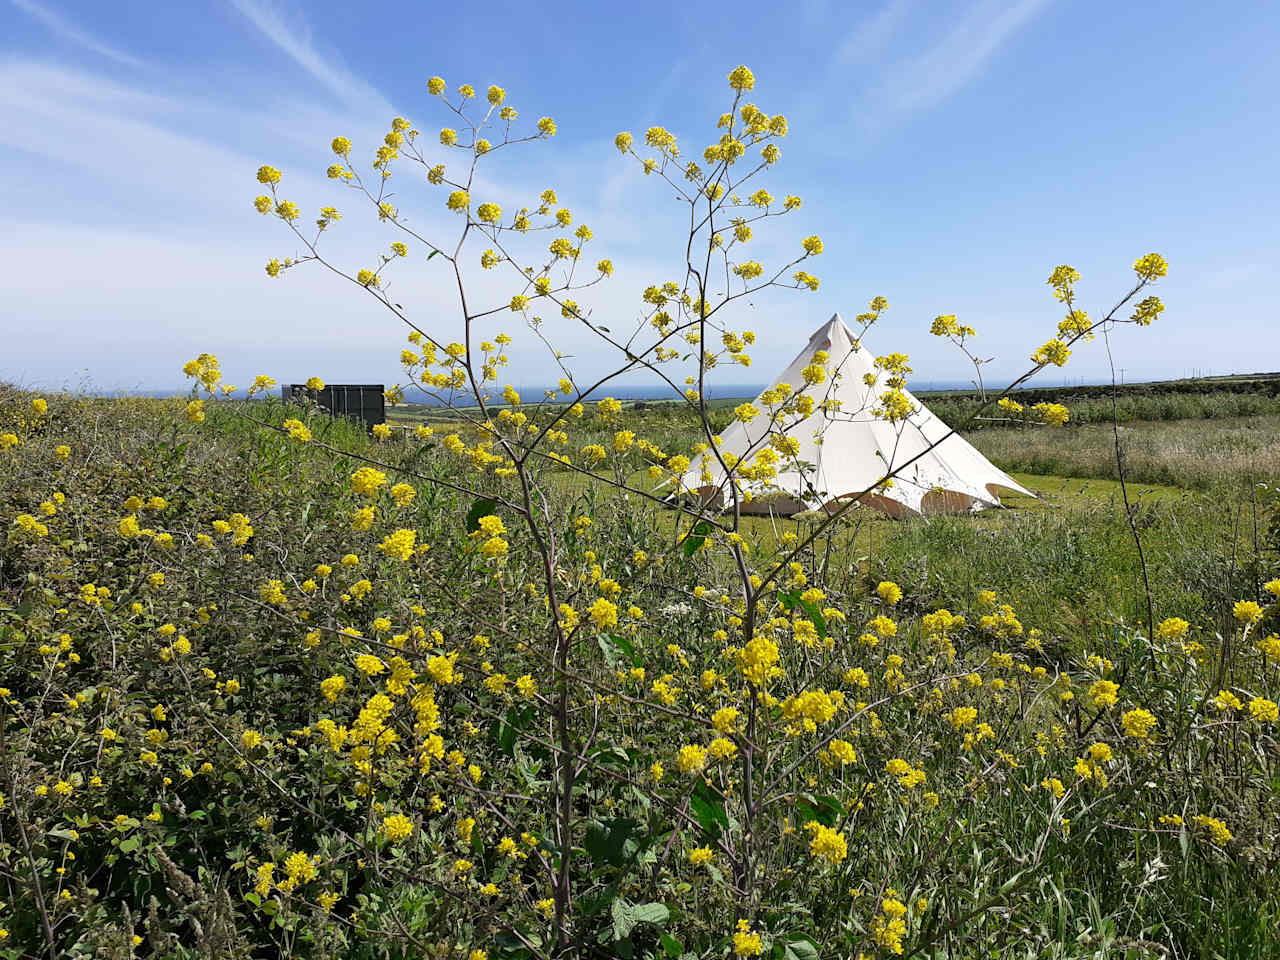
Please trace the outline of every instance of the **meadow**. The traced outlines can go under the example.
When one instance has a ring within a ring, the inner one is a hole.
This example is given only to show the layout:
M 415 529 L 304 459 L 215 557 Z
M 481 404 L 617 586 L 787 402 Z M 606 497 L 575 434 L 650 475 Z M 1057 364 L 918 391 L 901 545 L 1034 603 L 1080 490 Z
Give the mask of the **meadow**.
M 1247 490 L 1258 484 L 1274 484 L 1280 477 L 1280 417 L 1274 414 L 1209 420 L 1187 419 L 1156 421 L 1130 421 L 1119 426 L 1125 476 L 1138 481 L 1208 491 L 1224 486 Z M 1111 424 L 1089 423 L 1067 430 L 1067 438 L 1057 431 L 1008 429 L 977 430 L 969 439 L 984 455 L 1011 470 L 1074 477 L 1118 478 L 1114 432 Z
M 560 621 L 574 620 L 570 657 L 558 669 L 543 638 L 539 550 L 517 533 L 500 484 L 486 502 L 449 486 L 475 469 L 439 432 L 383 442 L 348 424 L 277 403 L 214 405 L 194 424 L 181 401 L 50 397 L 0 390 L 0 433 L 18 438 L 0 454 L 0 668 L 4 805 L 0 812 L 5 887 L 0 955 L 187 956 L 528 957 L 553 955 L 556 883 L 569 883 L 569 953 L 600 956 L 1262 956 L 1277 955 L 1280 897 L 1274 883 L 1277 800 L 1276 503 L 1224 473 L 1191 470 L 1186 485 L 1130 483 L 1158 627 L 1151 636 L 1143 577 L 1120 494 L 1090 427 L 1055 432 L 1056 456 L 1095 477 L 1017 473 L 1040 497 L 1007 496 L 1004 511 L 893 521 L 863 510 L 792 557 L 766 627 L 777 654 L 754 660 L 730 639 L 742 607 L 728 593 L 725 555 L 689 547 L 690 520 L 610 481 L 645 474 L 644 458 L 618 456 L 593 482 L 546 465 L 546 518 L 557 530 Z M 807 518 L 749 520 L 754 570 L 786 557 L 814 526 Z M 1261 423 L 1132 424 L 1125 437 L 1132 450 L 1174 428 L 1218 450 Z M 677 450 L 691 438 L 691 421 L 658 407 L 630 415 L 626 427 Z M 576 757 L 570 816 L 548 803 L 560 750 Z M 582 442 L 617 432 L 617 415 L 596 411 L 581 419 Z M 1026 458 L 1022 429 L 975 434 L 999 463 L 1005 435 Z M 558 695 L 567 699 L 564 741 L 541 715 Z M 750 735 L 743 684 L 754 676 L 763 692 Z M 374 461 L 387 480 L 362 493 L 359 471 Z M 482 549 L 500 527 L 509 549 L 496 561 Z M 736 766 L 750 743 L 767 772 Z M 313 438 L 301 444 L 284 423 L 305 423 Z M 368 504 L 376 509 L 367 528 L 351 518 Z

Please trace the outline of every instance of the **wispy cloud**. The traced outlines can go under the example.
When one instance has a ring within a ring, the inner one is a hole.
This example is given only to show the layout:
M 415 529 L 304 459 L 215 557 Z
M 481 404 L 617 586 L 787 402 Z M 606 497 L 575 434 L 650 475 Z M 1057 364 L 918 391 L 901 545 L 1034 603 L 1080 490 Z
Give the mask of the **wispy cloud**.
M 119 63 L 135 67 L 143 66 L 142 61 L 100 41 L 56 11 L 33 0 L 10 0 L 16 7 L 45 26 L 61 39 L 74 43 Z
M 873 15 L 862 21 L 849 32 L 839 46 L 834 58 L 835 63 L 843 66 L 880 58 L 886 46 L 898 32 L 914 4 L 914 0 L 891 0 L 886 5 Z
M 266 259 L 306 253 L 279 224 L 253 211 L 254 171 L 265 159 L 286 171 L 282 191 L 307 211 L 336 202 L 347 215 L 322 244 L 326 257 L 349 274 L 366 265 L 398 235 L 324 174 L 324 144 L 337 129 L 367 144 L 352 110 L 335 110 L 301 100 L 286 106 L 293 138 L 279 137 L 278 112 L 225 104 L 221 87 L 173 101 L 162 92 L 175 78 L 148 75 L 128 83 L 68 67 L 0 59 L 0 261 L 9 266 L 0 299 L 0 332 L 28 330 L 33 313 L 92 367 L 98 388 L 172 386 L 182 359 L 206 349 L 220 353 L 232 379 L 268 370 L 282 379 L 317 372 L 374 382 L 395 377 L 404 330 L 382 307 L 324 269 L 306 267 L 274 281 L 262 271 Z M 645 218 L 633 212 L 608 214 L 592 205 L 593 189 L 619 162 L 613 146 L 602 141 L 569 156 L 557 169 L 579 185 L 573 211 L 604 237 L 648 236 Z M 390 292 L 416 322 L 441 332 L 456 314 L 456 290 L 441 259 L 427 265 L 412 256 L 389 274 Z M 619 332 L 636 316 L 634 290 L 679 265 L 645 259 L 642 241 L 600 252 L 618 258 L 618 274 L 583 301 L 596 318 Z M 436 191 L 406 172 L 395 181 L 397 202 L 417 231 L 432 237 L 455 237 L 459 223 Z M 476 193 L 514 209 L 554 180 L 548 167 L 498 155 L 499 180 L 477 179 Z M 0 379 L 49 384 L 63 383 L 68 354 L 48 351 L 37 338 L 25 337 L 0 358 Z M 556 346 L 569 355 L 576 375 L 599 373 L 599 351 L 590 333 L 554 318 Z M 487 308 L 510 301 L 510 276 L 479 269 L 477 250 L 462 263 L 470 297 Z M 510 354 L 521 370 L 543 369 L 548 362 L 535 338 L 523 337 Z M 63 185 L 52 198 L 20 189 L 35 168 Z M 74 129 L 88 142 L 117 146 L 90 154 L 68 150 L 59 131 Z M 487 320 L 495 334 L 512 324 L 506 312 Z
M 1021 28 L 1049 4 L 1049 0 L 981 0 L 966 11 L 944 36 L 922 54 L 899 61 L 887 69 L 872 92 L 872 100 L 886 111 L 899 113 L 928 108 L 943 102 L 981 74 L 994 54 Z
M 392 108 L 377 90 L 349 72 L 332 56 L 322 55 L 313 45 L 309 26 L 305 24 L 288 24 L 277 9 L 259 0 L 231 0 L 232 5 L 255 27 L 278 48 L 315 79 L 349 106 L 376 110 L 381 114 L 391 114 Z

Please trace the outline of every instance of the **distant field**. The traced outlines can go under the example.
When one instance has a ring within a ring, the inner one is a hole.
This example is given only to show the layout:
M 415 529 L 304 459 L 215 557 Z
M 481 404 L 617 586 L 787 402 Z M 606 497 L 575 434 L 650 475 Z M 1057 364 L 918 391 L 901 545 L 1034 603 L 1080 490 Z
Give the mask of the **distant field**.
M 1113 390 L 1120 396 L 1133 396 L 1159 394 L 1181 394 L 1200 395 L 1220 393 L 1258 393 L 1271 396 L 1280 395 L 1280 372 L 1267 372 L 1204 378 L 1191 378 L 1116 384 L 1106 383 L 1047 386 L 1030 385 L 1012 393 L 1017 399 L 1035 402 L 1068 396 L 1075 398 L 1110 398 Z M 959 390 L 915 390 L 918 395 L 931 401 L 940 397 L 969 397 L 975 392 L 967 387 Z M 988 383 L 988 392 L 999 391 L 999 384 Z
M 1225 482 L 1239 484 L 1280 479 L 1280 394 L 1213 390 L 1199 394 L 1147 389 L 1147 384 L 1119 388 L 1114 415 L 1120 421 L 1127 480 L 1201 490 Z M 951 394 L 922 397 L 928 408 L 951 426 L 961 426 L 965 435 L 987 457 L 1006 471 L 1062 477 L 1117 479 L 1110 397 L 1064 396 L 1059 399 L 1070 409 L 1070 423 L 1061 430 L 1017 418 L 1002 418 L 994 407 L 985 412 L 990 419 L 969 422 L 978 402 L 973 398 Z M 642 417 L 649 433 L 672 453 L 697 441 L 695 419 L 683 403 L 647 400 L 623 404 Z M 422 423 L 444 426 L 479 412 L 476 408 L 448 409 L 409 404 L 388 411 L 392 423 L 410 427 Z M 713 429 L 721 430 L 731 421 L 731 408 L 743 398 L 719 398 L 709 402 Z M 1032 398 L 1022 398 L 1029 409 Z
M 456 420 L 456 414 L 475 415 L 480 407 L 472 405 L 462 405 L 451 408 L 412 403 L 406 403 L 388 409 L 388 419 L 392 422 L 412 424 Z M 679 411 L 685 407 L 684 402 L 676 399 L 621 400 L 625 409 L 643 411 Z M 715 411 L 728 409 L 751 397 L 718 397 L 707 401 L 708 409 Z M 558 402 L 552 402 L 541 409 L 551 409 L 569 406 Z M 499 409 L 507 405 L 499 400 L 491 407 Z M 610 395 L 603 390 L 595 400 Z
M 1067 406 L 1072 424 L 1110 423 L 1115 418 L 1121 422 L 1144 421 L 1211 420 L 1280 414 L 1280 395 L 1263 389 L 1244 392 L 1220 389 L 1192 392 L 1134 386 L 1130 388 L 1118 388 L 1114 406 L 1109 392 L 1094 392 L 1103 388 L 1086 388 L 1086 392 L 1072 391 L 1042 391 L 1016 392 L 1010 396 L 1028 409 L 1037 402 L 1056 402 Z M 972 395 L 947 394 L 939 396 L 924 395 L 920 399 L 941 419 L 953 426 L 966 423 L 980 404 Z M 994 406 L 989 408 L 970 426 L 974 429 L 1018 425 L 1021 418 L 1009 416 Z
M 1121 385 L 1116 386 L 1113 406 L 1111 385 L 1092 385 L 1063 388 L 1039 388 L 1017 391 L 1009 395 L 1029 410 L 1035 403 L 1052 402 L 1067 406 L 1072 425 L 1136 421 L 1223 420 L 1280 415 L 1280 375 L 1254 374 L 1235 377 Z M 1023 418 L 1010 416 L 991 405 L 975 420 L 974 415 L 981 405 L 974 393 L 955 391 L 919 391 L 916 395 L 936 415 L 950 426 L 971 430 L 1020 426 Z M 389 410 L 388 415 L 393 423 L 410 424 L 447 422 L 455 418 L 455 411 L 441 407 L 410 403 Z M 679 416 L 685 404 L 674 399 L 623 400 L 626 409 Z M 708 400 L 708 408 L 722 415 L 712 419 L 727 422 L 727 411 L 750 396 L 720 397 Z M 455 408 L 457 413 L 471 415 L 479 411 L 475 406 Z M 493 409 L 506 405 L 498 400 Z M 993 401 L 1000 395 L 993 393 L 988 395 Z
M 1249 484 L 1280 479 L 1280 414 L 1214 420 L 1141 421 L 1122 424 L 1120 432 L 1127 479 L 1201 490 L 1223 483 Z M 1109 424 L 1095 423 L 1077 427 L 979 430 L 969 435 L 970 441 L 991 460 L 1006 470 L 1055 476 L 1117 478 L 1113 428 Z

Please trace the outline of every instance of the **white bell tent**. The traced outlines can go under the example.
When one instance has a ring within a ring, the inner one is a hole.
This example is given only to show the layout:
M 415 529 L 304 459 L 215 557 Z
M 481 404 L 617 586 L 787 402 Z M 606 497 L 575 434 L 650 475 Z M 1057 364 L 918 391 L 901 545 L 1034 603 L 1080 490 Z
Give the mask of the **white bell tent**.
M 795 414 L 771 424 L 768 404 L 759 397 L 754 403 L 762 413 L 749 422 L 735 421 L 723 431 L 718 450 L 748 464 L 770 443 L 770 430 L 794 439 L 800 448 L 796 456 L 783 456 L 777 464 L 777 476 L 768 482 L 733 477 L 740 495 L 750 493 L 750 501 L 741 504 L 742 512 L 790 515 L 808 509 L 836 509 L 842 501 L 867 491 L 887 474 L 899 469 L 889 486 L 862 496 L 860 503 L 894 516 L 969 511 L 1000 505 L 997 487 L 1032 495 L 903 390 L 916 411 L 896 423 L 872 413 L 887 388 L 885 373 L 837 314 L 813 334 L 805 348 L 770 385 L 785 384 L 812 397 L 815 406 L 808 418 Z M 724 469 L 709 450 L 696 457 L 681 478 L 681 489 L 708 505 L 723 509 L 731 504 Z M 819 350 L 827 353 L 825 382 L 805 388 L 804 371 Z

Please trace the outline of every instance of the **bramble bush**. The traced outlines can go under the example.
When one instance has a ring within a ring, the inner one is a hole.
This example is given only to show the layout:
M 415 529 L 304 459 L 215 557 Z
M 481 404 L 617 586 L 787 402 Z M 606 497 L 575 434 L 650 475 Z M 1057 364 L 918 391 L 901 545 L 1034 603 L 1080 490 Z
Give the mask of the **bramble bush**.
M 227 401 L 217 358 L 207 353 L 186 365 L 201 394 L 181 402 L 0 395 L 0 494 L 5 532 L 0 567 L 3 932 L 7 955 L 415 957 L 871 957 L 883 955 L 1261 953 L 1275 940 L 1277 578 L 1234 605 L 1232 629 L 1212 636 L 1177 617 L 1100 638 L 1073 636 L 1064 621 L 1028 623 L 992 589 L 976 590 L 961 610 L 939 609 L 888 580 L 826 576 L 819 551 L 855 518 L 859 496 L 840 498 L 801 523 L 748 526 L 741 508 L 789 472 L 806 476 L 793 437 L 808 416 L 875 416 L 912 430 L 905 355 L 878 357 L 873 410 L 840 410 L 823 360 L 733 416 L 768 423 L 762 442 L 739 460 L 720 451 L 705 395 L 715 367 L 748 363 L 753 335 L 729 325 L 736 304 L 766 287 L 818 288 L 806 265 L 824 249 L 812 235 L 778 268 L 746 258 L 754 235 L 802 206 L 748 182 L 774 173 L 787 123 L 746 102 L 755 78 L 742 66 L 730 73 L 731 101 L 699 163 L 685 161 L 668 130 L 617 137 L 620 153 L 679 195 L 689 214 L 684 277 L 647 287 L 643 322 L 628 340 L 595 322 L 574 299 L 613 273 L 608 259 L 580 279 L 583 248 L 593 238 L 549 189 L 514 215 L 471 195 L 483 158 L 556 133 L 548 117 L 523 136 L 500 87 L 476 111 L 472 88 L 427 84 L 454 117 L 432 156 L 409 121 L 395 118 L 367 183 L 342 136 L 329 174 L 397 235 L 371 265 L 349 270 L 326 259 L 319 243 L 342 216 L 329 206 L 305 234 L 280 172 L 263 166 L 257 209 L 284 222 L 307 254 L 267 265 L 273 277 L 312 263 L 339 272 L 409 326 L 404 383 L 451 408 L 453 419 L 398 441 L 386 428 L 369 437 L 304 405 Z M 617 353 L 616 375 L 643 368 L 670 385 L 700 426 L 697 443 L 675 450 L 605 392 L 610 376 L 582 385 L 553 346 L 561 324 L 584 324 Z M 1067 357 L 1167 270 L 1153 253 L 1136 261 L 1134 287 L 1099 321 L 1075 306 L 1075 270 L 1057 266 L 1049 282 L 1068 313 L 1018 382 Z M 420 257 L 443 259 L 460 293 L 457 323 L 421 325 L 386 293 L 386 278 Z M 558 394 L 532 402 L 503 386 L 511 318 L 544 343 L 563 377 Z M 422 235 L 390 204 L 387 184 L 406 164 L 437 188 L 459 227 L 450 240 Z M 696 496 L 662 502 L 702 462 L 724 473 L 723 513 Z M 938 317 L 935 333 L 962 342 L 975 334 L 953 317 Z M 1127 320 L 1146 325 L 1164 308 L 1148 295 Z M 878 297 L 858 320 L 864 333 L 888 306 Z M 507 279 L 471 284 L 475 263 Z M 887 489 L 902 462 L 863 496 Z

